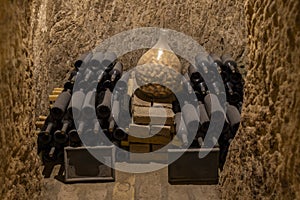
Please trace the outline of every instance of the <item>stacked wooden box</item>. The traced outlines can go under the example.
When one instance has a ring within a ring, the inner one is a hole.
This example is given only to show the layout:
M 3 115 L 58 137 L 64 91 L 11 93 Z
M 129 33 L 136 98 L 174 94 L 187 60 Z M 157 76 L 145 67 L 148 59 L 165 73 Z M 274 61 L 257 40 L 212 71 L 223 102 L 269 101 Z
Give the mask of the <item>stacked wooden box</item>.
M 129 126 L 128 134 L 129 151 L 132 153 L 145 153 L 154 152 L 151 156 L 146 154 L 131 154 L 129 159 L 134 162 L 136 161 L 140 162 L 143 161 L 147 162 L 152 161 L 167 161 L 167 153 L 155 153 L 155 151 L 163 147 L 172 141 L 174 133 L 174 114 L 172 110 L 172 104 L 168 103 L 163 103 L 151 102 L 143 100 L 139 98 L 134 94 L 131 101 L 132 122 Z

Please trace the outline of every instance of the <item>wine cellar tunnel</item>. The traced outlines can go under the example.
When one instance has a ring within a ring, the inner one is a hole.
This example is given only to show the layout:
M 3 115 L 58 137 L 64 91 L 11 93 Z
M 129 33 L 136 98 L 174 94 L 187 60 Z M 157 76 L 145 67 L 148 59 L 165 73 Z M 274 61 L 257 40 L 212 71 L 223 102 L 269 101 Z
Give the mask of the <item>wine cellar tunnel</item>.
M 245 90 L 240 128 L 230 147 L 226 162 L 220 176 L 219 185 L 213 188 L 210 187 L 203 189 L 215 194 L 207 195 L 212 199 L 218 197 L 222 199 L 300 199 L 300 161 L 299 156 L 300 130 L 300 67 L 300 51 L 299 47 L 300 37 L 300 2 L 295 0 L 288 1 L 278 0 L 257 1 L 251 0 L 240 1 L 234 0 L 214 1 L 210 0 L 166 1 L 145 0 L 138 3 L 132 0 L 126 1 L 117 0 L 111 1 L 63 1 L 17 0 L 0 2 L 0 62 L 1 69 L 0 78 L 1 82 L 0 99 L 1 120 L 0 139 L 0 175 L 0 199 L 56 199 L 57 192 L 64 196 L 58 199 L 87 199 L 91 188 L 96 190 L 98 186 L 88 185 L 78 186 L 59 185 L 54 182 L 46 183 L 41 174 L 41 162 L 37 154 L 35 123 L 39 115 L 47 115 L 49 108 L 48 96 L 55 87 L 61 87 L 65 81 L 67 73 L 71 70 L 73 61 L 81 54 L 94 48 L 107 38 L 123 31 L 141 27 L 161 27 L 175 30 L 190 36 L 207 50 L 220 55 L 230 53 L 237 62 L 245 76 Z M 137 63 L 139 56 L 135 51 L 131 57 L 122 58 L 125 66 L 132 66 Z M 182 190 L 182 194 L 175 194 L 182 199 L 200 199 Z M 111 199 L 113 188 L 105 192 L 97 191 L 104 199 Z M 160 174 L 153 174 L 144 184 L 150 184 L 154 177 L 159 178 Z M 160 199 L 154 194 L 143 199 Z M 160 193 L 164 194 L 164 187 L 159 186 Z M 88 193 L 77 194 L 80 189 Z M 156 191 L 157 187 L 149 187 Z

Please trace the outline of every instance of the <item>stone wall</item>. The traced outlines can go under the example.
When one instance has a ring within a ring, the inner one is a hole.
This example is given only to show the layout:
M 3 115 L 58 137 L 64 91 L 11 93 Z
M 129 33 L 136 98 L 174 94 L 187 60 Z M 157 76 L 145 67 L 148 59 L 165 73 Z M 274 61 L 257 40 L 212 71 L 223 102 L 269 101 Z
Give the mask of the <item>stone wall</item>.
M 37 73 L 33 66 L 32 51 L 31 47 L 32 43 L 30 36 L 31 27 L 30 26 L 30 10 L 29 3 L 25 1 L 1 1 L 0 6 L 0 16 L 1 20 L 0 29 L 0 101 L 0 187 L 0 199 L 26 199 L 37 198 L 41 189 L 41 174 L 39 169 L 40 163 L 36 154 L 36 150 L 34 128 L 35 108 L 38 102 L 35 98 L 36 90 L 37 86 L 34 80 Z M 48 83 L 45 78 L 43 84 Z
M 250 52 L 249 57 L 250 63 L 247 69 L 246 85 L 242 118 L 242 126 L 230 149 L 230 153 L 225 165 L 225 169 L 222 175 L 222 198 L 227 199 L 300 199 L 300 161 L 299 157 L 300 147 L 300 70 L 299 66 L 300 62 L 300 23 L 300 1 L 291 1 L 275 0 L 261 1 L 247 0 L 246 7 L 247 26 Z
M 49 75 L 51 82 L 49 88 L 62 84 L 65 74 L 70 68 L 74 60 L 82 53 L 93 49 L 105 39 L 118 33 L 135 28 L 142 27 L 161 27 L 168 28 L 179 31 L 191 36 L 209 51 L 221 54 L 225 52 L 231 52 L 243 65 L 246 53 L 245 49 L 246 43 L 246 33 L 244 17 L 244 6 L 242 1 L 224 1 L 220 2 L 211 0 L 189 0 L 185 1 L 181 0 L 164 0 L 160 1 L 152 0 L 143 0 L 138 2 L 134 0 L 125 0 L 102 1 L 97 0 L 85 1 L 72 0 L 66 1 L 61 0 L 53 1 L 44 1 L 34 0 L 34 8 L 36 11 L 33 17 L 35 26 L 36 38 L 35 52 L 38 56 L 35 61 L 36 67 L 46 66 L 49 71 Z M 122 60 L 126 68 L 130 68 L 136 64 L 143 52 L 138 52 L 132 57 L 128 56 Z

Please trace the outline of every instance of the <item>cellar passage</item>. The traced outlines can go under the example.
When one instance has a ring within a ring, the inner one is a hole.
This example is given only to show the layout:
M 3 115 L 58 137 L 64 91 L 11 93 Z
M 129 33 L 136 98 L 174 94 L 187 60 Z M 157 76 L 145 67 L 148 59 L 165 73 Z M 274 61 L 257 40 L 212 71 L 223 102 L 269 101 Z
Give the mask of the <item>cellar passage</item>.
M 252 1 L 189 1 L 185 2 L 165 1 L 145 1 L 138 5 L 132 0 L 125 2 L 117 1 L 88 1 L 79 3 L 74 1 L 45 1 L 33 0 L 29 2 L 1 2 L 1 29 L 1 101 L 1 163 L 0 171 L 1 197 L 11 199 L 19 199 L 38 198 L 43 186 L 40 168 L 41 164 L 36 154 L 35 135 L 35 122 L 39 115 L 46 115 L 49 105 L 48 96 L 55 87 L 66 82 L 65 75 L 71 68 L 71 62 L 82 53 L 91 49 L 105 39 L 119 32 L 137 27 L 151 26 L 168 28 L 180 31 L 194 38 L 209 52 L 213 52 L 219 55 L 230 52 L 241 67 L 245 66 L 247 71 L 242 119 L 242 126 L 231 145 L 228 158 L 221 175 L 222 197 L 226 199 L 251 199 L 256 198 L 283 199 L 297 199 L 299 195 L 299 161 L 298 156 L 299 130 L 299 70 L 296 66 L 299 62 L 299 2 L 293 1 L 285 2 L 281 0 L 260 2 Z M 143 53 L 133 52 L 131 58 L 122 58 L 125 64 L 132 67 Z M 48 188 L 44 193 L 48 194 L 55 193 L 54 190 Z M 54 184 L 52 188 L 57 187 L 59 191 L 62 186 Z M 80 191 L 78 187 L 72 187 L 72 191 Z M 148 177 L 145 181 L 155 181 Z M 61 189 L 66 196 L 67 190 Z M 186 194 L 182 189 L 182 194 Z

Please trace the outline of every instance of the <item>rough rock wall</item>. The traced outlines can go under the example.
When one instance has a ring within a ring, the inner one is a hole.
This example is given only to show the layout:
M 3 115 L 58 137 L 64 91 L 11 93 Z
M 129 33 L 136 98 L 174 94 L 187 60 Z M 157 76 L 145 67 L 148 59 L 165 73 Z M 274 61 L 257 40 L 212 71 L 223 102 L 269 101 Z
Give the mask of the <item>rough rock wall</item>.
M 29 3 L 24 1 L 1 1 L 0 6 L 0 83 L 0 135 L 0 199 L 26 199 L 37 198 L 41 189 L 40 174 L 39 168 L 40 164 L 36 154 L 36 147 L 35 143 L 36 137 L 33 132 L 34 130 L 34 120 L 35 116 L 34 112 L 37 101 L 35 100 L 36 86 L 33 79 L 36 75 L 31 57 L 30 22 L 30 12 Z
M 242 125 L 236 138 L 232 144 L 222 177 L 222 190 L 224 199 L 300 199 L 300 160 L 299 156 L 300 150 L 300 70 L 299 66 L 300 62 L 300 2 L 296 0 L 290 1 L 277 0 L 261 1 L 248 0 L 246 5 L 247 25 L 250 52 L 249 57 L 250 62 L 247 77 L 242 118 Z
M 63 79 L 73 62 L 81 53 L 93 49 L 102 41 L 111 36 L 123 31 L 141 27 L 163 27 L 173 29 L 184 33 L 191 36 L 208 50 L 217 53 L 232 52 L 235 58 L 243 63 L 245 57 L 246 35 L 244 16 L 244 9 L 242 1 L 187 0 L 164 0 L 160 1 L 152 0 L 144 0 L 138 2 L 134 0 L 125 0 L 101 1 L 97 0 L 85 1 L 72 0 L 66 1 L 61 0 L 53 1 L 48 0 L 44 1 L 34 0 L 34 9 L 37 11 L 32 19 L 36 19 L 35 24 L 36 32 L 42 34 L 36 37 L 40 39 L 35 51 L 40 53 L 36 60 L 40 66 L 46 66 L 49 71 L 49 76 L 52 81 L 48 89 L 61 84 Z M 128 57 L 123 60 L 126 68 L 136 65 L 138 58 L 143 54 L 141 52 L 133 57 Z

